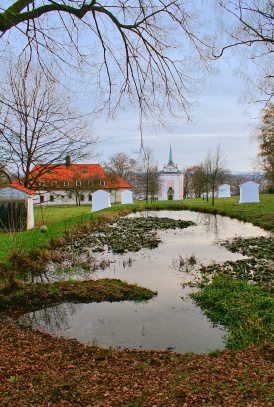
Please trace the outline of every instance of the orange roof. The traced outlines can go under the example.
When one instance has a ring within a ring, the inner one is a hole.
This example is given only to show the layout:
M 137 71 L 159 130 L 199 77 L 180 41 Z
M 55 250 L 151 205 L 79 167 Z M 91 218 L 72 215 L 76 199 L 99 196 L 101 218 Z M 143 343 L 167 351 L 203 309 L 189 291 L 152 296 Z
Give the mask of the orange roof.
M 37 177 L 35 182 L 36 184 L 40 181 L 62 181 L 87 180 L 96 178 L 102 180 L 106 182 L 105 186 L 102 187 L 102 189 L 115 188 L 130 188 L 131 186 L 124 181 L 124 180 L 117 176 L 113 178 L 114 182 L 111 182 L 111 176 L 107 175 L 105 171 L 100 164 L 71 164 L 67 166 L 63 164 L 57 166 L 52 164 L 47 166 L 40 165 L 36 165 L 31 172 L 30 177 L 33 178 Z M 47 168 L 46 172 L 39 176 L 39 174 L 45 167 Z
M 6 188 L 4 187 L 9 187 L 20 190 L 21 191 L 30 195 L 35 195 L 36 193 L 36 192 L 29 189 L 23 186 L 17 182 L 13 182 L 13 183 L 6 185 L 5 186 L 0 188 L 1 189 Z

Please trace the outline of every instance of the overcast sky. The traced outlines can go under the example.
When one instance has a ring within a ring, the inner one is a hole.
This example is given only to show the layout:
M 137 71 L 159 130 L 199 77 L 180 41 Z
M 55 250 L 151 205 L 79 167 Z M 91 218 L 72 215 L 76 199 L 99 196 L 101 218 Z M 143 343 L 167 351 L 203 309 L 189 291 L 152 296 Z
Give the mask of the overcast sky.
M 178 122 L 174 121 L 174 128 L 170 131 L 161 131 L 157 134 L 145 132 L 143 137 L 145 146 L 149 146 L 153 150 L 155 159 L 160 169 L 167 163 L 169 152 L 169 145 L 171 144 L 175 163 L 182 169 L 200 163 L 205 157 L 209 149 L 214 151 L 219 143 L 222 153 L 226 154 L 228 166 L 231 171 L 253 171 L 253 162 L 259 149 L 256 143 L 250 141 L 252 129 L 258 121 L 245 112 L 245 107 L 238 102 L 244 91 L 244 85 L 234 72 L 233 64 L 228 65 L 224 60 L 220 65 L 221 73 L 206 84 L 204 89 L 199 99 L 199 106 L 193 109 L 192 113 L 193 119 L 193 124 L 187 124 L 182 120 Z M 116 120 L 107 122 L 102 118 L 95 123 L 96 133 L 101 139 L 108 140 L 101 143 L 98 149 L 102 154 L 99 160 L 107 160 L 110 155 L 122 152 L 129 154 L 140 148 L 140 133 L 138 127 L 138 115 L 130 112 L 120 112 Z M 251 116 L 256 116 L 253 111 Z
M 143 133 L 144 146 L 152 148 L 155 160 L 160 170 L 167 163 L 170 143 L 173 151 L 173 158 L 180 170 L 201 163 L 209 150 L 214 151 L 218 145 L 227 158 L 228 167 L 232 172 L 245 171 L 253 171 L 253 164 L 259 148 L 255 142 L 251 143 L 250 139 L 252 128 L 259 122 L 243 113 L 245 107 L 239 104 L 239 100 L 245 90 L 244 85 L 233 70 L 239 65 L 239 61 L 232 55 L 229 59 L 227 50 L 224 56 L 215 63 L 221 73 L 206 83 L 198 100 L 199 105 L 192 110 L 193 124 L 188 124 L 182 119 L 178 121 L 172 121 L 172 130 L 159 130 L 157 134 L 147 131 Z M 102 141 L 98 146 L 98 152 L 102 154 L 96 161 L 101 163 L 107 160 L 109 156 L 121 152 L 131 155 L 140 149 L 140 137 L 138 112 L 129 111 L 125 112 L 120 110 L 117 114 L 117 118 L 113 121 L 106 121 L 106 113 L 102 115 L 94 124 L 95 134 Z M 96 91 L 89 93 L 83 84 L 89 83 L 90 77 L 82 82 L 80 81 L 81 75 L 73 77 L 69 69 L 68 78 L 71 75 L 79 93 L 79 107 L 82 112 L 92 111 L 97 102 Z M 200 24 L 198 28 L 206 33 L 216 32 L 214 25 L 215 17 L 212 9 L 209 5 L 215 5 L 213 1 L 195 0 L 194 4 L 198 4 L 198 10 L 203 10 L 206 19 L 210 18 L 207 24 Z M 22 49 L 21 43 L 14 40 L 9 36 L 9 43 L 13 44 L 15 49 L 20 53 Z M 258 116 L 259 110 L 251 112 L 253 117 Z M 84 37 L 84 41 L 90 41 L 89 36 Z M 15 40 L 19 34 L 14 30 Z M 246 66 L 242 64 L 242 68 L 246 70 Z M 230 17 L 224 14 L 225 19 Z M 0 5 L 6 2 L 0 1 Z M 221 33 L 217 31 L 219 38 Z M 3 46 L 5 51 L 5 41 Z M 97 79 L 95 74 L 95 84 Z

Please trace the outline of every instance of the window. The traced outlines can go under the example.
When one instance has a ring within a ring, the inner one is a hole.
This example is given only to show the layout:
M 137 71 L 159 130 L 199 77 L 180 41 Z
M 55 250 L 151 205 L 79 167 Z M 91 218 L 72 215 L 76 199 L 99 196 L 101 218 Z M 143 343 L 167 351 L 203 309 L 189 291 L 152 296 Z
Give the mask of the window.
M 89 194 L 88 199 L 90 201 L 92 201 L 92 196 L 93 195 Z
M 46 186 L 46 182 L 44 181 L 39 181 L 38 185 L 41 187 Z
M 105 186 L 105 181 L 100 181 L 100 186 Z
M 57 181 L 52 181 L 51 184 L 51 186 L 56 186 L 57 185 Z
M 76 186 L 81 186 L 81 181 L 76 181 Z
M 54 195 L 50 195 L 50 202 L 54 202 Z
M 69 181 L 64 181 L 64 186 L 69 186 Z
M 71 193 L 68 195 L 69 200 L 70 199 L 72 199 L 72 197 L 73 197 Z
M 88 181 L 88 186 L 93 186 L 94 185 L 93 181 Z
M 41 195 L 40 198 L 40 203 L 44 203 L 44 195 Z
M 83 194 L 80 195 L 80 200 L 83 201 L 85 201 L 85 195 Z

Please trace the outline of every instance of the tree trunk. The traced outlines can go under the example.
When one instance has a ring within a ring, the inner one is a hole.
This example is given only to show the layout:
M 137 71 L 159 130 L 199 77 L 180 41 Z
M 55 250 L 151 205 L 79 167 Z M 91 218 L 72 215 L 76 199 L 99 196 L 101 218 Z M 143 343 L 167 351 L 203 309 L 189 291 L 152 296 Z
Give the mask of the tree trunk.
M 16 279 L 16 272 L 13 270 L 9 272 L 8 277 L 7 288 L 10 290 L 16 289 L 17 288 L 19 284 L 17 280 Z

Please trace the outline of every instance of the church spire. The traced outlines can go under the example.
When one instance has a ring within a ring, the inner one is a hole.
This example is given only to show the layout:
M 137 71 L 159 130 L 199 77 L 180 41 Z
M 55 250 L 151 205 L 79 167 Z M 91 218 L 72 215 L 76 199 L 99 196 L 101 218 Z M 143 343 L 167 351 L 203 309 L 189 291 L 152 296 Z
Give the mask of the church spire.
M 170 143 L 170 150 L 169 155 L 168 166 L 170 164 L 174 164 L 173 161 L 173 157 L 171 145 Z

